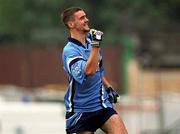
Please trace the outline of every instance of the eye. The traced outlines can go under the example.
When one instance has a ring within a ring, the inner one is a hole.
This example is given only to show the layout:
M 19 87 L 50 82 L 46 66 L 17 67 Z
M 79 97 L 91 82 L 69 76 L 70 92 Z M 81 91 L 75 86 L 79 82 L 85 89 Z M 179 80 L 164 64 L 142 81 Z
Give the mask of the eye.
M 79 20 L 82 20 L 86 17 L 83 16 L 79 18 L 81 19 Z
M 86 15 L 82 16 L 81 15 L 80 20 L 82 20 L 87 19 Z

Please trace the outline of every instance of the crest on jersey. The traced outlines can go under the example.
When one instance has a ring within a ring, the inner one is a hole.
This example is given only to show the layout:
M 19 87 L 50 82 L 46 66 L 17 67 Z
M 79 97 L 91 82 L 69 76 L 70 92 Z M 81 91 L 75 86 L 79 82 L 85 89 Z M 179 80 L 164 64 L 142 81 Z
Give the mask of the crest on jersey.
M 80 67 L 79 67 L 78 63 L 76 63 L 72 65 L 72 71 L 79 74 L 81 71 Z

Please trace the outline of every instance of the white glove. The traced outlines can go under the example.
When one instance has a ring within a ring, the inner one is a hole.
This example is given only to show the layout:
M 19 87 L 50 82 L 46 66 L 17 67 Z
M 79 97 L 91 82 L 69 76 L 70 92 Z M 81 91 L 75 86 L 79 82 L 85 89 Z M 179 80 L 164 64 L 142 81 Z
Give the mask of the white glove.
M 100 47 L 100 43 L 102 40 L 102 38 L 103 32 L 93 29 L 90 29 L 90 32 L 89 32 L 91 36 L 92 41 L 91 44 L 93 47 Z

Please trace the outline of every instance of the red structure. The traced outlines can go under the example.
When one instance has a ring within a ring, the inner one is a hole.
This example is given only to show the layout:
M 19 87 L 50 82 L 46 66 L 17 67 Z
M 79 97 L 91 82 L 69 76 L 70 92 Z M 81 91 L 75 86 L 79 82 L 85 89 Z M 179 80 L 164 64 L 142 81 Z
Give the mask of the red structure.
M 67 77 L 65 73 L 64 72 L 61 60 L 61 56 L 62 48 L 27 48 L 29 49 L 21 48 L 1 48 L 0 51 L 0 84 L 9 84 L 26 87 L 37 87 L 44 86 L 50 84 L 66 84 L 67 82 Z M 119 60 L 118 60 L 120 56 L 117 49 L 109 48 L 107 49 L 103 49 L 103 63 L 105 67 L 106 71 L 106 74 L 111 82 L 116 86 L 118 86 L 119 80 Z

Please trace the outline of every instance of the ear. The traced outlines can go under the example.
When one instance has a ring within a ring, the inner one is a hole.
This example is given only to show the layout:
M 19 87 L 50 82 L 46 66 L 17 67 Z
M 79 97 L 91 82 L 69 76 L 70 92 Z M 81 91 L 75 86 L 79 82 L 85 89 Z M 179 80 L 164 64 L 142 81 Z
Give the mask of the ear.
M 72 21 L 68 21 L 67 24 L 69 28 L 73 28 L 74 26 L 74 22 Z

